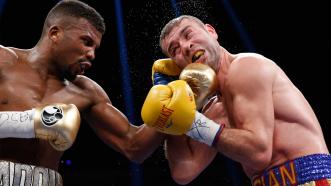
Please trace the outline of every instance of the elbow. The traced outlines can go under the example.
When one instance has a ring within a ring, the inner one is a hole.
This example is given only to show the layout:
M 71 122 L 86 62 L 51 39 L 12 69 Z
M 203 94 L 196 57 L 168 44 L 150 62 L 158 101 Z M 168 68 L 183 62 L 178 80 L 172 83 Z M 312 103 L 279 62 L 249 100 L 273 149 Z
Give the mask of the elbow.
M 272 148 L 273 150 L 272 140 L 267 138 L 259 137 L 259 138 L 255 136 L 253 140 L 248 142 L 249 145 L 247 147 L 246 152 L 252 152 L 250 153 L 245 153 L 244 157 L 247 159 L 241 162 L 241 163 L 256 170 L 257 171 L 261 171 L 266 169 L 270 164 L 272 157 Z
M 148 157 L 144 154 L 143 154 L 141 150 L 139 150 L 139 148 L 133 145 L 126 143 L 111 144 L 111 142 L 108 142 L 108 144 L 107 141 L 105 143 L 107 144 L 115 150 L 124 156 L 129 160 L 133 162 L 138 164 L 142 164 L 145 160 Z
M 139 156 L 135 154 L 128 153 L 128 155 L 126 152 L 125 156 L 132 162 L 138 164 L 142 164 L 145 160 L 146 158 L 145 157 Z
M 134 148 L 127 148 L 129 149 L 125 149 L 123 153 L 126 158 L 130 160 L 130 161 L 138 164 L 142 164 L 145 160 L 148 157 L 143 153 L 138 150 L 140 149 Z
M 182 185 L 186 185 L 191 182 L 194 178 L 194 177 L 184 173 L 179 174 L 173 175 L 172 176 L 173 179 L 177 184 Z
M 180 185 L 184 185 L 188 184 L 196 178 L 199 174 L 199 173 L 195 167 L 194 166 L 190 167 L 189 167 L 185 170 L 181 169 L 183 168 L 183 166 L 179 166 L 182 167 L 179 169 L 173 168 L 171 172 L 171 175 L 173 179 L 176 183 Z
M 123 149 L 124 153 L 123 154 L 131 161 L 138 164 L 142 164 L 152 153 L 153 151 L 150 149 L 146 149 L 137 144 L 133 143 L 129 143 L 129 144 L 125 146 L 124 151 Z
M 271 149 L 268 149 L 263 151 L 257 152 L 254 156 L 252 162 L 251 160 L 252 164 L 251 166 L 256 168 L 258 170 L 264 170 L 269 166 L 271 161 L 272 155 Z

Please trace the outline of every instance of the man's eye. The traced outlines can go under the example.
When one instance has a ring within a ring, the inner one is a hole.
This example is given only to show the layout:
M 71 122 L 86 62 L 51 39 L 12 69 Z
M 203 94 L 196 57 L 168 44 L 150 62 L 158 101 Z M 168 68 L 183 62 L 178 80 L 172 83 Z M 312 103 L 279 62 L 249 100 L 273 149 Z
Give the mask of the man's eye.
M 83 41 L 84 45 L 88 46 L 92 46 L 92 44 L 93 44 L 91 40 L 87 39 L 83 39 Z
M 185 36 L 186 39 L 190 39 L 192 36 L 192 32 L 190 31 L 186 33 Z
M 178 49 L 178 47 L 175 47 L 171 49 L 171 55 L 173 56 L 177 53 Z
M 174 56 L 175 52 L 175 49 L 172 49 L 171 51 L 171 55 Z

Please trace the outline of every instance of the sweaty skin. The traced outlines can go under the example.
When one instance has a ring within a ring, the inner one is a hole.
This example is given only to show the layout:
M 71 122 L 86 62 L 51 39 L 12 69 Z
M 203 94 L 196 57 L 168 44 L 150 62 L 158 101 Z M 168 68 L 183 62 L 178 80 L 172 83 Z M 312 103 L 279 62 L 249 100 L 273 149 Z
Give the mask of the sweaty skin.
M 41 39 L 35 47 L 31 49 L 23 49 L 0 47 L 0 111 L 22 111 L 31 109 L 38 106 L 54 103 L 71 103 L 77 106 L 82 116 L 104 142 L 130 159 L 134 161 L 141 162 L 156 149 L 163 139 L 163 135 L 158 134 L 152 129 L 145 127 L 145 125 L 138 127 L 131 125 L 125 116 L 113 106 L 105 91 L 94 81 L 83 75 L 84 71 L 88 69 L 91 65 L 91 61 L 95 58 L 95 50 L 100 44 L 102 35 L 86 19 L 78 19 L 69 24 L 65 28 L 61 27 L 51 27 L 48 35 Z M 5 138 L 0 140 L 0 159 L 27 164 L 46 167 L 57 170 L 60 159 L 63 152 L 57 151 L 52 148 L 47 141 L 36 139 Z
M 168 161 L 172 176 L 175 181 L 180 184 L 186 184 L 198 176 L 212 161 L 217 154 L 217 149 L 211 148 L 207 145 L 194 140 L 185 135 L 179 136 L 172 136 L 168 135 L 166 139 L 165 148 L 165 153 Z M 209 118 L 213 118 L 213 121 L 217 123 L 222 123 L 228 126 L 227 116 L 226 111 L 219 95 L 213 97 L 204 105 L 202 109 L 202 113 Z
M 210 24 L 200 25 L 192 20 L 186 18 L 173 28 L 167 36 L 161 42 L 161 47 L 164 52 L 175 61 L 178 66 L 182 69 L 187 65 L 193 62 L 206 64 L 213 68 L 217 74 L 219 85 L 219 92 L 222 96 L 222 100 L 228 117 L 228 125 L 221 134 L 215 147 L 220 152 L 232 159 L 241 163 L 247 175 L 250 176 L 261 173 L 262 171 L 291 159 L 311 154 L 320 153 L 329 154 L 320 125 L 311 107 L 303 95 L 295 86 L 281 69 L 272 61 L 259 54 L 250 53 L 232 54 L 218 44 L 218 34 Z M 209 110 L 209 118 L 216 121 L 219 110 Z M 197 60 L 195 54 L 203 50 L 203 54 Z M 201 162 L 205 163 L 212 162 L 206 160 Z M 206 165 L 201 165 L 198 167 L 206 167 Z M 184 166 L 181 170 L 186 170 Z

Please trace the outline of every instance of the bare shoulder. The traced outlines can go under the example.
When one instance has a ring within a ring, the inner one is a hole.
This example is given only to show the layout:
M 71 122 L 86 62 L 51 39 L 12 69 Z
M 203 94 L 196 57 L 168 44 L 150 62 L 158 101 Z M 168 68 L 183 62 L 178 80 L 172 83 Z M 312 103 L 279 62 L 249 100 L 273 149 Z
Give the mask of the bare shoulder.
M 104 90 L 98 83 L 91 79 L 83 75 L 78 75 L 74 81 L 72 83 L 79 87 L 80 88 L 88 92 L 92 96 L 94 96 L 99 99 L 105 99 L 109 101 L 109 100 L 108 96 Z
M 17 60 L 18 62 L 18 56 L 15 51 L 7 47 L 5 47 L 1 45 L 0 46 L 0 64 L 12 64 L 16 62 Z
M 254 53 L 239 53 L 241 54 L 237 54 L 231 64 L 230 68 L 229 73 L 233 73 L 236 75 L 240 74 L 247 75 L 251 74 L 254 75 L 272 75 L 275 70 L 277 66 L 273 61 L 267 58 L 262 55 Z
M 242 53 L 237 55 L 236 55 L 230 66 L 228 73 L 228 77 L 229 83 L 233 85 L 237 85 L 243 87 L 249 86 L 254 83 L 255 84 L 271 84 L 275 78 L 278 69 L 276 64 L 271 60 L 259 54 L 253 53 Z
M 257 64 L 264 65 L 274 64 L 274 63 L 271 59 L 267 58 L 264 56 L 260 54 L 254 53 L 239 53 L 241 54 L 237 54 L 234 59 L 233 62 L 236 62 L 233 64 L 238 64 L 243 65 L 242 63 L 246 64 L 247 63 L 251 63 L 246 65 L 255 65 Z

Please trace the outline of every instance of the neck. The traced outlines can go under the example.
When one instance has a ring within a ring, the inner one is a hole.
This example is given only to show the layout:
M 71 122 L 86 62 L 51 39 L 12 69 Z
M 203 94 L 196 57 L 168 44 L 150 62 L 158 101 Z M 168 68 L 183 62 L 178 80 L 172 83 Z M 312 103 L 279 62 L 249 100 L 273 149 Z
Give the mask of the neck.
M 39 72 L 40 76 L 44 79 L 51 77 L 59 77 L 58 74 L 59 74 L 56 70 L 55 66 L 53 64 L 53 60 L 50 56 L 49 54 L 50 54 L 49 48 L 44 44 L 40 44 L 43 42 L 38 42 L 38 44 L 33 48 L 28 50 L 27 59 L 27 60 L 30 64 L 32 68 Z
M 225 70 L 225 68 L 227 69 L 230 63 L 229 56 L 231 55 L 227 50 L 222 47 L 221 46 L 219 50 L 220 50 L 219 62 L 217 64 L 217 73 Z
M 220 79 L 219 78 L 220 84 L 221 87 L 224 83 L 225 77 L 226 77 L 231 64 L 234 58 L 234 55 L 230 53 L 225 49 L 222 46 L 220 49 L 220 57 L 217 69 L 218 69 L 217 74 L 217 75 Z

